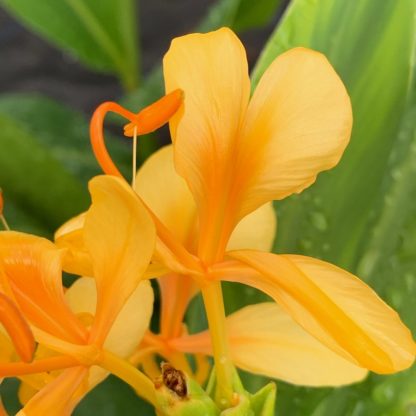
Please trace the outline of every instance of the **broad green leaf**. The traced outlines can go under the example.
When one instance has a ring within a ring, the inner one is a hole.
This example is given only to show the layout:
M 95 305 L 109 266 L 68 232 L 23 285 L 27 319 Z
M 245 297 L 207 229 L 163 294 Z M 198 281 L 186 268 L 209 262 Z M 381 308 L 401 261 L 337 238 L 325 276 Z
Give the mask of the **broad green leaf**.
M 31 0 L 1 0 L 0 4 L 26 25 L 55 45 L 69 51 L 77 58 L 85 64 L 94 69 L 117 74 L 126 88 L 131 89 L 137 87 L 139 74 L 137 37 L 136 0 L 59 0 L 42 0 L 35 3 Z

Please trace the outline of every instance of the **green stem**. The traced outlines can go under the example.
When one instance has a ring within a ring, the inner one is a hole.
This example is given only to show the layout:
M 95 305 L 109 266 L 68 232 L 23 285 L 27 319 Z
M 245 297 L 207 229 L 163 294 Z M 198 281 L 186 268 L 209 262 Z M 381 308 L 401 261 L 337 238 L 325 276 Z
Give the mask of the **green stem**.
M 226 326 L 225 314 L 221 282 L 211 282 L 201 289 L 208 321 L 212 342 L 215 363 L 216 379 L 216 388 L 215 399 L 219 407 L 224 408 L 230 407 L 232 403 L 233 393 L 232 376 L 233 378 L 233 367 L 230 356 Z

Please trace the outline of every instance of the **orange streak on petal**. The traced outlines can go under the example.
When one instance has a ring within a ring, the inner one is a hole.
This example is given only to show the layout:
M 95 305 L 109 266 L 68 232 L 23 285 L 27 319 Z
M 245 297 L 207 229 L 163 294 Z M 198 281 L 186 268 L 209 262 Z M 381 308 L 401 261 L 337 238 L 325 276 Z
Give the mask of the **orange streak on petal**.
M 35 348 L 35 340 L 28 324 L 12 300 L 3 294 L 0 293 L 0 320 L 12 340 L 17 352 L 23 361 L 30 362 L 33 356 Z

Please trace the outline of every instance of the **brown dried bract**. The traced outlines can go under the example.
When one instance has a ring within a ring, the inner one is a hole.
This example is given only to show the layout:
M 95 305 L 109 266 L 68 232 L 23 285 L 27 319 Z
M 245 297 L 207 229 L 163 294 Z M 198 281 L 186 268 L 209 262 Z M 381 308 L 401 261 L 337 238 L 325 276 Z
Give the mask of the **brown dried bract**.
M 179 397 L 184 398 L 187 394 L 187 389 L 186 380 L 185 376 L 183 372 L 174 368 L 174 367 L 167 363 L 162 363 L 161 367 L 162 369 L 162 377 L 164 385 L 171 390 L 176 393 Z

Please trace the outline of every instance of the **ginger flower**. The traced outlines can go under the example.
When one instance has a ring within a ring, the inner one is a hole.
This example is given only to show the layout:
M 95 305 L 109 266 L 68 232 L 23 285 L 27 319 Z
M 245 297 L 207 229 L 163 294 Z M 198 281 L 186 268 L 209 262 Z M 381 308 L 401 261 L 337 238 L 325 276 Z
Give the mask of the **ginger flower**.
M 313 183 L 319 173 L 336 166 L 349 140 L 352 123 L 350 99 L 340 79 L 323 54 L 303 48 L 293 49 L 277 57 L 267 70 L 250 99 L 250 82 L 245 51 L 238 38 L 229 30 L 224 28 L 207 34 L 192 34 L 175 39 L 164 59 L 164 73 L 167 95 L 160 105 L 183 90 L 183 104 L 170 120 L 173 150 L 162 150 L 144 166 L 143 181 L 139 172 L 135 187 L 155 222 L 157 239 L 149 277 L 159 277 L 166 311 L 162 311 L 162 333 L 167 334 L 166 353 L 189 352 L 214 355 L 217 380 L 216 402 L 225 409 L 235 403 L 232 381 L 233 363 L 251 371 L 282 378 L 302 384 L 343 384 L 361 379 L 368 370 L 383 374 L 401 371 L 413 363 L 416 347 L 411 335 L 396 313 L 365 284 L 352 274 L 324 261 L 300 255 L 277 255 L 264 251 L 268 237 L 260 243 L 239 238 L 232 245 L 233 235 L 250 216 L 257 216 L 248 239 L 256 238 L 254 231 L 263 230 L 268 220 L 257 210 L 269 210 L 264 205 L 302 191 Z M 221 280 L 246 284 L 264 292 L 276 302 L 249 306 L 225 319 Z M 180 324 L 186 306 L 196 290 L 201 290 L 209 325 L 209 334 L 186 335 Z M 103 117 L 109 106 L 97 108 L 91 123 L 92 142 L 97 158 L 106 174 L 121 175 L 105 150 L 102 128 Z M 68 233 L 58 232 L 59 243 L 81 247 L 76 238 L 82 231 L 82 220 Z M 133 115 L 112 102 L 111 109 L 131 120 L 125 130 L 138 132 L 141 127 Z M 315 358 L 328 367 L 323 372 L 311 362 Z M 173 179 L 172 156 L 176 172 L 183 178 Z M 133 191 L 124 186 L 127 200 Z M 149 346 L 153 341 L 144 339 Z
M 84 233 L 85 248 L 92 266 L 92 278 L 79 278 L 66 292 L 62 284 L 62 261 L 66 251 L 46 239 L 23 233 L 10 231 L 0 232 L 0 318 L 23 361 L 16 361 L 10 356 L 0 355 L 0 377 L 21 377 L 23 381 L 19 396 L 25 405 L 19 415 L 42 415 L 50 414 L 69 415 L 84 395 L 111 372 L 131 384 L 140 395 L 155 404 L 153 382 L 123 359 L 132 354 L 137 342 L 147 329 L 152 311 L 153 295 L 149 282 L 141 282 L 154 249 L 155 232 L 153 223 L 137 196 L 131 195 L 135 200 L 133 205 L 126 197 L 124 182 L 116 178 L 95 177 L 89 184 L 93 203 L 85 216 Z M 37 345 L 33 362 L 34 342 L 31 338 L 32 331 Z M 5 336 L 0 332 L 1 340 Z

